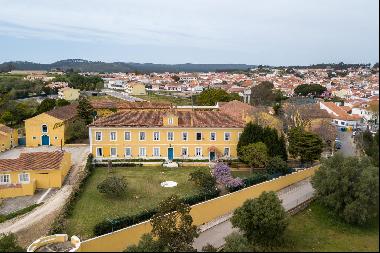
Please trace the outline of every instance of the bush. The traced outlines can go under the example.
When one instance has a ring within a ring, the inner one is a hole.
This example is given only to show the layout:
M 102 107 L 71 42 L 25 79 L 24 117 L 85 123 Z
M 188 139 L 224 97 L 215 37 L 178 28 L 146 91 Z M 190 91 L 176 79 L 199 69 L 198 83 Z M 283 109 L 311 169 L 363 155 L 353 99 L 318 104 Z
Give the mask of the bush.
M 78 180 L 78 184 L 74 185 L 73 190 L 62 210 L 61 214 L 55 219 L 51 226 L 50 230 L 50 234 L 59 234 L 64 232 L 64 226 L 66 218 L 71 216 L 72 215 L 73 207 L 81 194 L 83 191 L 83 187 L 86 183 L 91 175 L 94 168 L 94 165 L 92 164 L 93 160 L 93 155 L 90 153 L 88 156 L 86 164 L 84 169 L 82 173 L 79 174 L 80 179 Z
M 126 194 L 127 190 L 127 183 L 124 176 L 123 177 L 111 176 L 107 178 L 97 186 L 97 188 L 99 192 L 111 197 L 120 197 Z
M 247 200 L 243 205 L 235 210 L 231 219 L 231 223 L 242 231 L 247 239 L 263 245 L 269 245 L 279 241 L 282 237 L 288 224 L 287 215 L 276 193 L 272 192 L 263 192 L 259 198 Z
M 243 181 L 240 177 L 234 178 L 231 173 L 231 171 L 227 164 L 223 163 L 217 163 L 214 168 L 213 171 L 213 175 L 215 178 L 217 183 L 218 183 L 226 187 L 231 190 L 238 189 L 244 186 Z
M 25 252 L 25 250 L 20 246 L 19 246 L 15 235 L 13 234 L 1 234 L 0 237 L 0 252 Z
M 208 244 L 202 247 L 202 252 L 217 252 L 218 250 L 217 248 L 212 245 L 208 243 Z
M 267 148 L 265 144 L 261 142 L 260 142 L 249 144 L 240 148 L 240 159 L 251 167 L 256 168 L 262 168 L 266 166 L 268 162 L 269 157 L 268 156 L 268 152 Z
M 364 224 L 370 219 L 378 215 L 379 181 L 379 168 L 374 166 L 369 158 L 345 157 L 341 155 L 336 155 L 323 161 L 321 166 L 312 179 L 312 185 L 316 190 L 317 196 L 321 202 L 323 204 L 348 223 L 355 224 Z
M 76 140 L 85 139 L 89 138 L 88 137 L 88 128 L 87 130 L 86 122 L 82 119 L 78 119 L 73 122 L 69 124 L 66 130 L 66 142 L 72 142 Z
M 34 204 L 25 208 L 19 210 L 8 214 L 6 215 L 0 215 L 0 223 L 1 223 L 8 220 L 12 219 L 16 217 L 27 213 L 31 211 L 37 207 L 43 204 L 41 203 L 39 204 Z
M 268 173 L 271 174 L 280 173 L 283 175 L 287 174 L 291 171 L 288 167 L 287 163 L 278 156 L 272 158 L 270 158 L 266 167 Z
M 237 232 L 233 232 L 232 234 L 228 235 L 225 239 L 226 242 L 225 243 L 223 250 L 226 252 L 252 252 L 251 246 L 247 238 Z
M 193 183 L 198 187 L 201 192 L 209 193 L 217 191 L 216 190 L 216 181 L 214 177 L 207 171 L 200 170 L 190 173 L 189 181 Z
M 149 210 L 145 210 L 141 212 L 134 215 L 122 217 L 111 220 L 107 219 L 99 223 L 95 226 L 93 231 L 95 236 L 99 236 L 117 230 L 122 229 L 126 227 L 131 226 L 150 219 L 157 213 L 157 209 L 151 209 Z M 191 196 L 186 197 L 181 199 L 185 204 L 192 205 L 214 198 L 219 196 L 219 192 L 215 190 L 215 192 L 207 194 L 202 194 Z

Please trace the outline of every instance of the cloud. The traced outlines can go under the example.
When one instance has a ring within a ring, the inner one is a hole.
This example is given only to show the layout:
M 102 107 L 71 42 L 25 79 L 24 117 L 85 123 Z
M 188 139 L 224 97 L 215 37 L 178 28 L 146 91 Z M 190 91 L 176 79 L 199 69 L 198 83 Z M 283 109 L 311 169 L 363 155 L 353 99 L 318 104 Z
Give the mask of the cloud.
M 379 2 L 371 0 L 290 0 L 286 1 L 280 0 L 253 1 L 247 0 L 97 0 L 62 0 L 58 1 L 44 0 L 23 1 L 19 0 L 0 0 L 0 36 L 31 41 L 44 40 L 59 44 L 69 42 L 110 47 L 140 48 L 138 53 L 150 52 L 152 58 L 163 58 L 163 54 L 169 54 L 168 50 L 154 51 L 159 48 L 174 48 L 170 59 L 175 58 L 181 63 L 181 58 L 202 60 L 211 63 L 213 59 L 207 57 L 228 58 L 235 62 L 273 63 L 278 62 L 309 62 L 330 59 L 373 59 L 378 56 L 379 31 Z M 203 55 L 194 55 L 194 52 L 202 52 Z M 222 57 L 217 54 L 227 54 Z

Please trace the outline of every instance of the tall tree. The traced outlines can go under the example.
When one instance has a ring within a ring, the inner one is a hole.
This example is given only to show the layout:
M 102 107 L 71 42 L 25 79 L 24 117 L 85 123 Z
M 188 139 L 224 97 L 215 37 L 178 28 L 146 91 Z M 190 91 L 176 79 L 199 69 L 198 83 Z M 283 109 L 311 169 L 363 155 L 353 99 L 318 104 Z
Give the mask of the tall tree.
M 275 102 L 277 97 L 278 97 L 274 91 L 274 86 L 272 82 L 267 81 L 263 81 L 259 85 L 251 87 L 251 104 L 255 106 L 262 105 L 271 105 Z
M 265 144 L 261 142 L 256 142 L 258 143 L 253 143 L 242 147 L 241 149 L 241 153 L 240 158 L 243 162 L 247 163 L 251 168 L 264 168 L 267 164 L 269 158 L 268 156 L 268 152 L 267 148 Z
M 320 96 L 327 90 L 326 87 L 323 86 L 319 84 L 303 84 L 298 86 L 294 89 L 294 93 L 298 95 L 305 96 L 311 96 L 309 95 L 316 96 Z
M 302 127 L 295 127 L 290 130 L 288 139 L 289 141 L 289 153 L 295 158 L 300 158 L 301 162 L 311 162 L 320 159 L 321 154 L 323 149 L 323 141 L 319 135 L 309 132 L 305 131 Z
M 37 108 L 37 112 L 35 113 L 39 114 L 52 110 L 56 106 L 56 102 L 55 99 L 46 98 L 46 100 L 45 98 Z
M 347 222 L 355 224 L 364 224 L 370 219 L 378 215 L 379 181 L 379 169 L 372 164 L 369 158 L 345 157 L 337 153 L 332 157 L 323 161 L 321 166 L 312 179 L 312 184 L 316 191 L 317 198 L 326 206 Z
M 95 111 L 86 96 L 80 96 L 78 101 L 79 103 L 77 108 L 79 117 L 83 119 L 86 123 L 86 124 L 90 124 L 92 121 L 94 117 L 95 113 Z

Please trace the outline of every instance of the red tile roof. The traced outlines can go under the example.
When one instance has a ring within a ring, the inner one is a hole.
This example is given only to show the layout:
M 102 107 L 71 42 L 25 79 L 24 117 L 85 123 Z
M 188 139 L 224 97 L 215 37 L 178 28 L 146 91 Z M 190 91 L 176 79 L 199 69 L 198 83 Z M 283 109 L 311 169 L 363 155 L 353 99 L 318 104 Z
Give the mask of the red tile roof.
M 101 118 L 92 123 L 90 126 L 95 127 L 163 127 L 163 117 L 166 112 L 164 111 L 156 111 L 150 110 L 148 111 L 124 111 L 118 112 L 107 117 Z M 229 115 L 228 114 L 216 111 L 175 111 L 174 114 L 178 116 L 178 127 L 195 128 L 208 128 L 212 127 L 217 128 L 240 128 L 244 127 L 244 123 L 242 120 L 238 120 Z
M 56 108 L 50 111 L 46 112 L 45 113 L 56 118 L 60 119 L 64 121 L 72 119 L 77 116 L 77 104 L 70 104 L 70 105 L 59 107 Z
M 105 100 L 101 101 L 92 101 L 91 104 L 94 108 L 95 109 L 170 109 L 171 105 L 169 103 L 165 103 L 145 102 L 117 102 L 109 100 Z
M 0 172 L 14 171 L 35 170 L 52 170 L 59 169 L 64 156 L 64 152 L 60 151 L 56 151 L 54 152 L 44 152 L 22 153 L 20 154 L 19 158 L 13 159 L 0 159 Z
M 1 124 L 0 125 L 0 132 L 9 133 L 10 133 L 14 130 L 13 129 L 5 125 Z
M 342 120 L 351 121 L 355 121 L 360 119 L 360 116 L 356 115 L 351 115 L 347 113 L 344 109 L 339 106 L 338 106 L 333 102 L 320 102 L 322 103 L 335 113 L 337 115 L 332 115 L 333 118 L 336 118 Z

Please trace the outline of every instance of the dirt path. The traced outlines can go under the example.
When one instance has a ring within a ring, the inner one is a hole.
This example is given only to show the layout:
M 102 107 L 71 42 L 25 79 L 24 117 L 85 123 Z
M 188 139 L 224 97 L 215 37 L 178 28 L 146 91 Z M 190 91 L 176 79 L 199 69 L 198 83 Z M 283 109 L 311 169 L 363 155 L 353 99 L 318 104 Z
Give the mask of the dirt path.
M 52 223 L 66 202 L 72 191 L 73 187 L 72 185 L 78 180 L 78 173 L 83 170 L 86 162 L 89 151 L 88 147 L 82 147 L 80 148 L 68 148 L 67 151 L 71 152 L 73 156 L 72 158 L 73 164 L 64 186 L 48 199 L 46 201 L 43 205 L 24 215 L 0 224 L 0 234 L 5 233 L 15 233 L 18 237 L 21 245 L 26 246 L 34 240 L 39 238 L 47 233 Z

